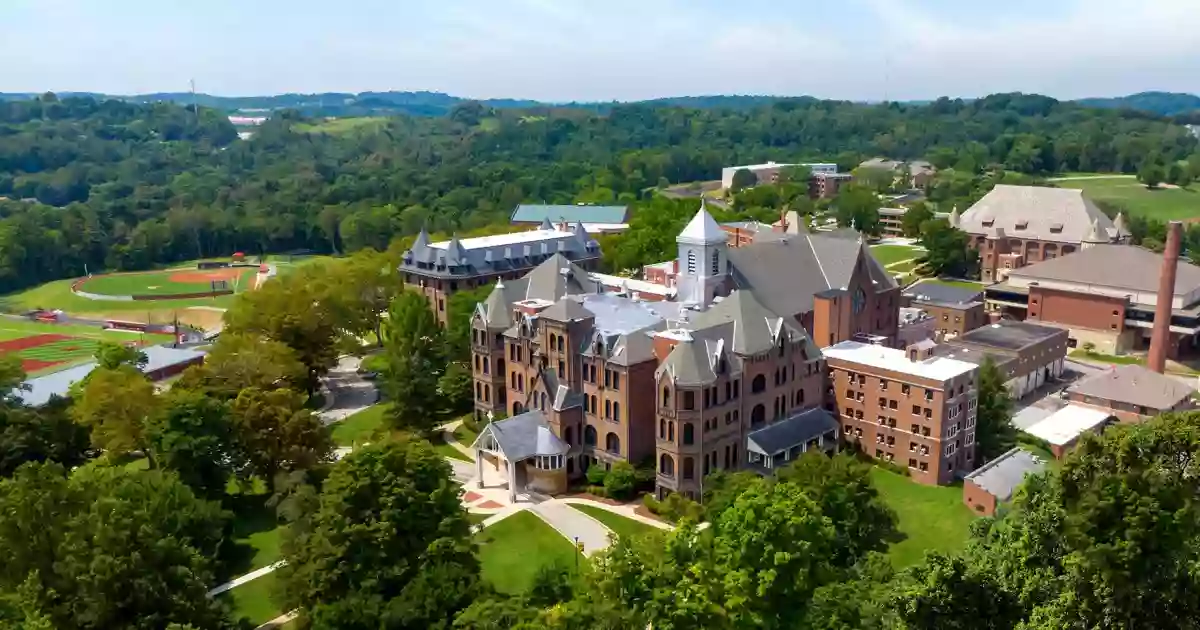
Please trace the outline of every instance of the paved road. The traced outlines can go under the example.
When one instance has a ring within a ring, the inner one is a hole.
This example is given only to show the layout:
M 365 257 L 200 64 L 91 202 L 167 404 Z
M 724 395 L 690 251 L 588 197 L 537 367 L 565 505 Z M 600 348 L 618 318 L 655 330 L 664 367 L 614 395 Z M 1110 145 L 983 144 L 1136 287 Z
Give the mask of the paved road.
M 378 401 L 377 389 L 375 384 L 362 378 L 356 371 L 362 362 L 360 358 L 351 356 L 342 358 L 334 369 L 330 371 L 324 381 L 329 390 L 327 397 L 333 403 L 319 413 L 323 423 L 328 424 L 339 421 L 372 405 Z
M 1050 178 L 1047 181 L 1053 182 L 1064 181 L 1091 180 L 1098 179 L 1112 179 L 1116 178 L 1121 179 L 1135 179 L 1136 175 L 1126 174 L 1102 174 L 1100 175 L 1075 176 Z
M 591 555 L 608 547 L 610 530 L 594 519 L 562 502 L 553 500 L 535 504 L 528 508 L 569 540 L 573 541 L 577 540 L 584 544 L 585 555 Z

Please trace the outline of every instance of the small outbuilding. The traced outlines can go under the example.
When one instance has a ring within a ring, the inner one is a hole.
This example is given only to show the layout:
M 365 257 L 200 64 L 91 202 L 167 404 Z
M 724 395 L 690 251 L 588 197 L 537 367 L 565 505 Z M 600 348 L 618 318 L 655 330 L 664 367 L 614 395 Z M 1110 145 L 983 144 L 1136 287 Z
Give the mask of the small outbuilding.
M 1070 404 L 1024 430 L 1025 432 L 1047 442 L 1055 457 L 1059 459 L 1076 443 L 1081 435 L 1088 432 L 1099 432 L 1114 419 L 1110 412 L 1093 408 Z
M 989 517 L 994 514 L 998 505 L 1011 499 L 1017 487 L 1021 485 L 1027 475 L 1041 473 L 1045 468 L 1046 463 L 1040 458 L 1018 447 L 1012 449 L 964 477 L 963 484 L 963 500 L 975 513 Z

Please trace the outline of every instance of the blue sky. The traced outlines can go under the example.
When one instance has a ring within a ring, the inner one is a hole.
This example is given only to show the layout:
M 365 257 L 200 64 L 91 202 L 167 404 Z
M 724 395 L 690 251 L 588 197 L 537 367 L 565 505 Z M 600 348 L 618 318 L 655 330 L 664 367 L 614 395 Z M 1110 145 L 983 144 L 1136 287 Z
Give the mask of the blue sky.
M 752 93 L 877 100 L 964 96 L 1019 90 L 1068 98 L 1158 90 L 1200 92 L 1199 0 L 822 0 L 442 0 L 434 3 L 405 0 L 0 0 L 0 91 L 72 90 L 129 93 L 185 90 L 193 77 L 200 91 L 228 95 L 331 91 L 433 90 L 471 97 L 519 97 L 546 100 L 628 100 L 673 95 Z

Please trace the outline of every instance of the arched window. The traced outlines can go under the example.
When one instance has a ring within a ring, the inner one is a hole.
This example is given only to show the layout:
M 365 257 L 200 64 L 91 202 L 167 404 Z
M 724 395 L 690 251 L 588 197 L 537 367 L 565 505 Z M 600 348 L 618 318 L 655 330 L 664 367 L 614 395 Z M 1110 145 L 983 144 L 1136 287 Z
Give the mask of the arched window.
M 662 391 L 662 406 L 666 408 L 670 407 L 671 396 L 670 389 L 665 386 Z
M 620 455 L 620 440 L 618 435 L 610 431 L 606 436 L 605 450 L 610 453 Z
M 683 459 L 682 472 L 683 479 L 689 480 L 694 478 L 694 459 L 691 457 L 686 457 Z
M 597 414 L 598 406 L 597 399 L 595 395 L 590 395 L 590 413 L 594 415 Z
M 715 276 L 720 275 L 720 254 L 719 250 L 713 250 L 711 257 L 711 275 Z
M 474 360 L 475 368 L 476 372 L 480 372 L 481 370 L 481 359 L 479 355 L 475 355 Z
M 572 427 L 566 427 L 564 431 L 564 442 L 566 442 L 568 446 L 572 446 L 574 442 L 573 429 Z
M 753 408 L 751 416 L 751 422 L 752 426 L 756 426 L 765 421 L 765 408 L 763 404 L 758 404 Z
M 695 275 L 697 262 L 696 259 L 696 254 L 694 250 L 689 250 L 687 253 L 687 263 L 686 265 L 688 275 Z
M 478 381 L 475 385 L 476 400 L 482 400 L 482 385 Z
M 692 423 L 688 422 L 683 424 L 683 445 L 692 445 L 694 442 L 694 427 Z
M 760 393 L 765 390 L 766 386 L 765 376 L 760 374 L 760 375 L 755 376 L 752 382 L 752 393 Z
M 805 400 L 804 390 L 797 390 L 796 397 L 796 405 L 798 406 L 804 404 Z
M 660 418 L 659 423 L 659 439 L 666 439 L 666 421 Z
M 584 441 L 585 445 L 592 446 L 596 446 L 597 437 L 597 433 L 595 428 L 591 426 L 587 426 L 584 431 Z
M 674 421 L 669 421 L 667 426 L 668 430 L 668 434 L 667 439 L 672 442 L 675 440 Z
M 483 361 L 483 370 L 482 370 L 484 374 L 488 374 L 490 372 L 489 367 L 489 358 L 484 356 Z
M 619 422 L 621 418 L 620 415 L 620 406 L 619 402 L 613 402 L 612 418 L 614 421 Z
M 490 402 L 490 385 L 484 385 L 483 392 L 483 400 L 486 402 Z
M 514 371 L 511 375 L 511 388 L 515 390 L 518 389 L 518 374 Z
M 557 350 L 563 353 L 565 345 L 565 341 L 564 337 L 560 335 L 557 342 Z
M 660 463 L 659 472 L 664 475 L 674 477 L 674 462 L 671 456 L 665 453 L 660 456 Z
M 512 409 L 512 415 L 515 416 L 519 415 L 523 413 L 524 409 L 521 403 L 514 401 Z

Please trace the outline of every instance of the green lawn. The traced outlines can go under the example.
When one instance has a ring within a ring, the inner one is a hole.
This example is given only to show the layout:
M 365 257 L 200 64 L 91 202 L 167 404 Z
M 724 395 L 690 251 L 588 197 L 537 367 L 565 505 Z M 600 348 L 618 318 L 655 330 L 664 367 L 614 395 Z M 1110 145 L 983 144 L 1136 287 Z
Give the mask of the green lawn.
M 1094 352 L 1088 352 L 1081 349 L 1076 349 L 1069 353 L 1070 357 L 1100 362 L 1116 364 L 1142 364 L 1145 362 L 1144 358 L 1136 356 L 1118 356 L 1110 355 Z
M 372 440 L 376 433 L 384 425 L 384 417 L 389 406 L 385 403 L 371 406 L 332 425 L 332 440 L 339 446 L 353 447 Z
M 349 117 L 330 119 L 315 123 L 301 123 L 294 126 L 295 131 L 303 133 L 316 133 L 334 135 L 346 134 L 361 129 L 375 129 L 386 125 L 386 117 Z
M 569 504 L 571 508 L 578 510 L 594 518 L 610 529 L 619 537 L 631 537 L 651 533 L 657 533 L 663 531 L 655 527 L 595 506 L 576 504 Z
M 218 580 L 222 582 L 264 567 L 274 563 L 281 558 L 281 543 L 284 526 L 280 524 L 274 508 L 267 505 L 269 497 L 264 491 L 260 492 L 233 495 L 228 498 L 229 507 L 233 514 L 233 528 L 232 535 L 234 547 L 230 560 Z
M 520 594 L 526 592 L 540 567 L 557 563 L 569 567 L 583 560 L 569 541 L 535 515 L 525 510 L 512 515 L 485 529 L 476 535 L 483 578 L 492 584 L 498 591 L 508 594 Z
M 910 272 L 921 264 L 919 261 L 914 259 L 905 262 L 895 263 L 886 267 L 887 272 L 893 275 Z
M 20 312 L 32 309 L 60 309 L 73 314 L 81 314 L 114 311 L 129 311 L 141 313 L 199 306 L 226 308 L 232 303 L 235 295 L 226 295 L 214 297 L 144 301 L 114 300 L 93 300 L 75 295 L 71 291 L 72 279 L 51 282 L 16 293 L 0 297 L 0 310 L 11 312 Z
M 181 281 L 173 279 L 176 274 L 198 272 L 203 272 L 196 269 L 178 269 L 154 272 L 102 275 L 94 276 L 80 284 L 80 290 L 101 295 L 174 295 L 212 291 L 211 281 L 204 280 L 190 281 Z M 228 281 L 229 290 L 244 290 L 252 285 L 254 277 L 257 273 L 257 267 L 241 268 L 237 278 Z
M 923 256 L 926 251 L 913 247 L 901 245 L 876 245 L 870 247 L 870 251 L 879 263 L 885 265 Z
M 875 466 L 871 471 L 873 483 L 884 500 L 898 515 L 898 527 L 904 539 L 893 543 L 888 553 L 894 566 L 901 568 L 913 565 L 921 560 L 927 551 L 955 552 L 963 548 L 968 538 L 970 524 L 975 517 L 962 501 L 962 489 L 960 485 L 944 486 L 929 486 L 918 484 L 908 478 Z
M 1194 185 L 1188 189 L 1166 188 L 1148 189 L 1133 178 L 1110 178 L 1060 181 L 1055 184 L 1065 188 L 1082 189 L 1093 200 L 1113 202 L 1127 209 L 1130 213 L 1161 220 L 1188 219 L 1200 216 L 1200 185 Z
M 21 348 L 5 343 L 1 352 L 10 353 L 22 360 L 22 367 L 31 377 L 61 370 L 93 359 L 99 342 L 104 341 L 124 344 L 135 343 L 150 345 L 171 341 L 172 335 L 145 334 L 129 331 L 106 330 L 95 326 L 65 325 L 38 322 L 22 319 L 0 318 L 0 343 L 9 342 L 40 335 L 62 335 L 68 337 L 63 339 L 47 338 L 23 343 L 38 343 L 38 345 Z
M 964 280 L 950 280 L 930 278 L 922 281 L 923 283 L 940 285 L 958 288 L 979 290 L 983 289 L 985 285 L 983 283 Z
M 274 601 L 275 589 L 277 583 L 276 574 L 272 572 L 225 592 L 218 596 L 229 601 L 233 609 L 235 618 L 247 619 L 254 628 L 284 613 Z

